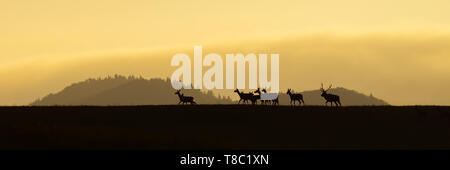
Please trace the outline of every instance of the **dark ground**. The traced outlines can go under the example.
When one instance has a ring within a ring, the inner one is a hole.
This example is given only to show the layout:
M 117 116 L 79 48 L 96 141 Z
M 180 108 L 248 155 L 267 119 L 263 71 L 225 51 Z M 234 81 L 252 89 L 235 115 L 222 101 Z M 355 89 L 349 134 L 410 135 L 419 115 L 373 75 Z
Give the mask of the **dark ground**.
M 396 107 L 387 106 L 377 107 L 345 107 L 337 108 L 308 106 L 304 107 L 274 107 L 231 105 L 197 105 L 195 106 L 144 106 L 108 107 L 0 107 L 0 149 L 158 149 L 184 149 L 331 149 L 450 149 L 450 107 L 428 106 L 418 106 Z

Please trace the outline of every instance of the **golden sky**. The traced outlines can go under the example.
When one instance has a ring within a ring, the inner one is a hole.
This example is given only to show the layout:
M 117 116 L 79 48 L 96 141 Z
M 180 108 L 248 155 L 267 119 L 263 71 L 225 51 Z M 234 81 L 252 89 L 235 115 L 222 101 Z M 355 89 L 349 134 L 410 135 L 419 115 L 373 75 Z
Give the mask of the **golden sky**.
M 450 55 L 448 30 L 450 30 L 450 1 L 446 0 L 302 0 L 279 0 L 275 1 L 261 0 L 188 0 L 31 0 L 16 0 L 12 1 L 0 0 L 0 75 L 0 104 L 26 104 L 39 97 L 51 92 L 57 92 L 70 83 L 92 77 L 101 76 L 113 73 L 126 74 L 145 74 L 144 77 L 158 77 L 165 76 L 173 70 L 167 62 L 167 69 L 162 68 L 157 71 L 151 69 L 163 65 L 176 53 L 191 48 L 195 45 L 224 44 L 213 46 L 222 52 L 229 44 L 235 49 L 262 49 L 280 51 L 281 69 L 294 67 L 288 61 L 307 64 L 316 64 L 316 68 L 301 69 L 311 74 L 301 79 L 311 84 L 298 82 L 299 87 L 305 90 L 315 89 L 315 84 L 325 80 L 315 78 L 323 75 L 336 67 L 318 67 L 334 64 L 323 60 L 336 60 L 344 68 L 353 68 L 352 72 L 359 71 L 361 75 L 344 77 L 330 75 L 329 79 L 339 86 L 351 88 L 366 93 L 373 93 L 393 104 L 450 104 L 450 100 L 442 98 L 435 99 L 434 95 L 450 95 L 450 89 L 443 88 L 450 83 L 442 77 L 450 77 Z M 126 67 L 122 63 L 139 65 L 141 60 L 147 61 L 148 71 L 142 68 Z M 380 72 L 374 64 L 381 64 L 390 68 Z M 407 96 L 411 91 L 419 93 L 419 96 Z M 417 92 L 422 89 L 435 89 L 435 91 Z M 352 73 L 342 69 L 339 73 L 345 74 Z M 359 67 L 360 62 L 371 66 Z M 372 75 L 372 80 L 362 75 Z M 375 80 L 386 82 L 375 84 Z M 285 77 L 290 74 L 281 72 Z M 297 60 L 298 56 L 302 56 L 302 60 Z M 94 63 L 96 67 L 88 65 Z M 78 69 L 86 67 L 91 69 Z

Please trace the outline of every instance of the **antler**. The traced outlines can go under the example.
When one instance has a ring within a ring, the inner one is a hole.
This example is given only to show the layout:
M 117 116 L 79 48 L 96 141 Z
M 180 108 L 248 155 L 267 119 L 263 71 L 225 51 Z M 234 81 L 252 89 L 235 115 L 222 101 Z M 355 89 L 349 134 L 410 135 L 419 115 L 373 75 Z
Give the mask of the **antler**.
M 326 91 L 329 91 L 327 90 L 331 89 L 332 85 L 331 83 L 329 87 Z
M 330 84 L 329 88 L 328 88 L 325 90 L 323 87 L 323 83 L 321 83 L 321 87 L 320 90 L 322 91 L 327 91 L 332 88 L 332 84 Z

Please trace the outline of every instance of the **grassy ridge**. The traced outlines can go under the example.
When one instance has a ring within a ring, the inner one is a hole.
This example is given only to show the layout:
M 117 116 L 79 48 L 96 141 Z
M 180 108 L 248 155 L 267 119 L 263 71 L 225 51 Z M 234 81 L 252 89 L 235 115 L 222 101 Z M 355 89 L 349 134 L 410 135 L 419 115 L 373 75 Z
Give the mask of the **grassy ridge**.
M 195 105 L 193 106 L 125 106 L 99 107 L 95 106 L 45 107 L 0 107 L 0 149 L 345 149 L 352 148 L 375 149 L 388 149 L 392 148 L 401 149 L 415 148 L 419 149 L 450 148 L 450 107 L 430 106 L 417 106 L 395 107 L 391 106 L 351 107 L 332 108 L 328 107 L 291 107 L 287 106 L 275 107 L 232 105 Z

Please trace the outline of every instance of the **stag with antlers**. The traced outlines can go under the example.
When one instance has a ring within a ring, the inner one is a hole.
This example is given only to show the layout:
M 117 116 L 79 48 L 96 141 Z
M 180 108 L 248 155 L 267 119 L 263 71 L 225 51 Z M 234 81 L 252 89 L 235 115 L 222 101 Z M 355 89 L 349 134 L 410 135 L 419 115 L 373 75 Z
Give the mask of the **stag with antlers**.
M 185 95 L 180 92 L 182 90 L 178 90 L 174 93 L 177 95 L 178 95 L 179 99 L 180 100 L 178 104 L 183 104 L 183 105 L 187 103 L 194 104 L 196 104 L 196 102 L 195 102 L 193 97 L 189 96 L 183 96 Z
M 253 93 L 247 93 L 241 92 L 237 89 L 233 92 L 235 92 L 239 95 L 240 99 L 238 103 L 239 105 L 242 100 L 245 103 L 247 103 L 249 99 L 252 103 L 253 105 L 256 101 Z
M 326 107 L 327 105 L 327 103 L 330 102 L 332 107 L 333 103 L 334 102 L 336 106 L 341 106 L 340 97 L 338 95 L 330 94 L 327 93 L 328 90 L 331 89 L 332 85 L 332 83 L 326 91 L 323 87 L 323 82 L 321 85 L 321 89 L 320 89 L 322 92 L 321 96 L 326 100 L 325 105 Z
M 293 93 L 293 92 L 290 88 L 289 90 L 288 88 L 287 93 L 290 97 L 291 101 L 290 102 L 291 106 L 293 102 L 295 107 L 295 101 L 298 101 L 300 106 L 303 102 L 303 106 L 305 104 L 303 99 L 303 95 L 299 93 Z

